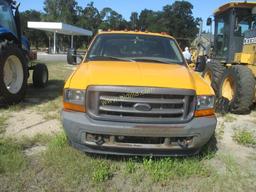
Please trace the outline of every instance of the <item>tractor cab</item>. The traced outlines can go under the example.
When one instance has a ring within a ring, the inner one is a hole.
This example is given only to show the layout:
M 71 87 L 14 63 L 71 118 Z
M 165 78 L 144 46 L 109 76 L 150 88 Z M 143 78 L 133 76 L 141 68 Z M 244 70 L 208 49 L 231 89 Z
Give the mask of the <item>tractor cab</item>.
M 235 54 L 242 52 L 244 39 L 249 30 L 250 31 L 256 30 L 256 14 L 254 14 L 256 7 L 256 3 L 243 2 L 237 3 L 239 2 L 234 2 L 223 5 L 214 12 L 215 21 L 214 54 L 214 58 L 218 60 L 223 63 L 234 63 Z
M 15 38 L 20 45 L 21 45 L 21 39 L 20 22 L 20 18 L 18 9 L 19 5 L 16 5 L 14 1 L 2 0 L 0 0 L 0 30 L 1 34 L 6 33 L 7 36 L 8 34 L 8 38 Z M 10 37 L 10 33 L 14 36 L 15 37 Z
M 15 21 L 13 14 L 12 8 L 9 5 L 5 0 L 0 0 L 0 10 L 1 14 L 0 21 L 0 26 L 4 28 L 9 29 L 16 37 L 17 35 L 17 31 Z

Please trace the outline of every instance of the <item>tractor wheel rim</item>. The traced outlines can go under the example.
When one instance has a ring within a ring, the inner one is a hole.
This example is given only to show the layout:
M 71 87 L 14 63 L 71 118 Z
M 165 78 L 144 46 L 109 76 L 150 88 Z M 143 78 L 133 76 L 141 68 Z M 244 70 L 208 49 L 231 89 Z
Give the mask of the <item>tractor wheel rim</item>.
M 222 86 L 222 96 L 226 98 L 230 101 L 232 101 L 234 97 L 234 81 L 232 80 L 233 79 L 229 77 L 225 79 Z
M 212 74 L 208 71 L 207 71 L 204 76 L 205 81 L 210 85 L 211 85 Z
M 14 55 L 10 55 L 6 60 L 4 66 L 4 83 L 6 87 L 7 90 L 12 94 L 17 94 L 20 90 L 22 87 L 24 78 L 24 74 L 22 64 L 18 57 Z

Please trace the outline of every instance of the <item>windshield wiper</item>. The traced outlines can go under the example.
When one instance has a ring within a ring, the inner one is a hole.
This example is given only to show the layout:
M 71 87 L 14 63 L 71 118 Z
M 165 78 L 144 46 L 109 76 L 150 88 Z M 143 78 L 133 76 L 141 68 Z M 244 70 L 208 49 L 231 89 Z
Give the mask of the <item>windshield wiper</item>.
M 99 61 L 104 60 L 108 59 L 106 60 L 112 60 L 121 61 L 136 62 L 134 60 L 130 59 L 121 58 L 117 57 L 107 56 L 94 56 L 90 58 L 87 59 L 90 60 L 101 60 Z
M 132 58 L 133 61 L 138 61 L 153 62 L 162 63 L 169 64 L 170 62 L 162 60 L 163 59 L 151 58 Z

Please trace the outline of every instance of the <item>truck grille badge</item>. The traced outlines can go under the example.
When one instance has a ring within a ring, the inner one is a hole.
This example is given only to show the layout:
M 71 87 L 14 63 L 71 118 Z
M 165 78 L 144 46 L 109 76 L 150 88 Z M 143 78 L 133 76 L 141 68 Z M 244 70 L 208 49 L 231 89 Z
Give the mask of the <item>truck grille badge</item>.
M 138 111 L 151 111 L 152 108 L 149 104 L 137 103 L 134 105 L 134 109 L 136 109 Z

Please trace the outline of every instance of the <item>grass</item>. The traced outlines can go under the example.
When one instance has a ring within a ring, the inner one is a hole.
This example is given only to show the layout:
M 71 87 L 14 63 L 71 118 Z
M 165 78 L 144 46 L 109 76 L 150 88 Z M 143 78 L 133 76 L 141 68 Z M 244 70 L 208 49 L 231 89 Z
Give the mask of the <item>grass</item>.
M 216 137 L 219 139 L 217 140 L 221 140 L 222 139 L 225 132 L 225 126 L 223 121 L 222 123 L 220 123 L 216 130 Z
M 194 177 L 203 177 L 208 176 L 210 175 L 210 171 L 209 167 L 205 166 L 204 163 L 196 158 L 186 158 L 182 159 L 172 158 L 166 158 L 158 160 L 154 160 L 151 158 L 147 159 L 144 159 L 143 164 L 143 168 L 149 173 L 152 178 L 154 182 L 164 181 L 173 179 L 182 178 L 186 179 L 193 176 Z
M 0 139 L 0 174 L 6 173 L 10 173 L 10 172 L 14 173 L 25 167 L 26 161 L 23 153 L 22 152 L 22 147 L 18 144 L 17 144 L 13 141 L 9 139 Z
M 252 145 L 255 146 L 256 144 L 256 138 L 252 132 L 244 130 L 237 130 L 233 136 L 233 139 L 239 144 L 247 146 L 250 145 L 248 146 Z
M 129 160 L 125 162 L 125 172 L 126 174 L 130 174 L 135 173 L 136 169 L 138 169 L 138 166 L 137 166 L 135 161 L 133 159 L 129 159 Z
M 46 146 L 51 141 L 52 137 L 52 136 L 42 134 L 39 134 L 35 135 L 35 136 L 31 138 L 32 137 L 25 137 L 25 136 L 19 139 L 18 141 L 19 145 L 21 145 L 23 149 L 31 148 L 32 147 L 37 145 L 41 145 Z
M 32 139 L 25 138 L 17 145 L 13 140 L 1 142 L 0 149 L 0 163 L 1 167 L 0 178 L 0 185 L 3 180 L 3 175 L 8 178 L 8 184 L 4 183 L 4 186 L 9 186 L 13 187 L 5 191 L 25 191 L 24 186 L 37 186 L 38 191 L 58 191 L 63 188 L 63 191 L 84 191 L 88 190 L 93 191 L 152 191 L 153 188 L 156 191 L 187 191 L 191 189 L 195 191 L 226 191 L 240 189 L 250 189 L 251 185 L 245 185 L 256 177 L 248 172 L 243 173 L 244 169 L 241 168 L 234 157 L 227 155 L 219 155 L 200 157 L 200 156 L 181 158 L 152 158 L 148 157 L 144 158 L 136 157 L 132 158 L 118 157 L 93 156 L 85 154 L 69 146 L 65 133 L 52 137 L 48 137 L 43 135 L 39 135 Z M 26 159 L 23 154 L 23 149 L 39 143 L 48 145 L 47 150 L 43 152 L 32 161 Z M 215 168 L 208 162 L 214 159 L 218 159 L 225 168 L 224 172 L 217 173 Z
M 225 122 L 230 123 L 234 122 L 237 118 L 233 116 L 235 115 L 232 114 L 226 114 L 224 117 Z
M 110 179 L 111 179 L 112 175 L 111 171 L 111 167 L 110 164 L 105 161 L 96 161 L 98 162 L 94 162 L 94 166 L 95 164 L 92 174 L 92 180 L 97 183 L 104 182 Z
M 70 147 L 67 143 L 67 139 L 64 134 L 60 134 L 49 140 L 48 145 L 48 149 L 38 157 L 35 165 L 31 165 L 31 162 L 25 160 L 20 145 L 5 144 L 5 150 L 10 149 L 20 155 L 15 155 L 15 157 L 20 156 L 21 161 L 13 163 L 11 168 L 6 162 L 4 166 L 9 166 L 9 170 L 4 170 L 5 172 L 10 174 L 8 182 L 10 186 L 4 191 L 25 191 L 29 189 L 35 191 L 130 191 L 192 191 L 222 191 L 236 190 L 254 189 L 253 178 L 255 178 L 255 174 L 243 173 L 235 158 L 230 155 L 219 155 L 215 157 L 221 161 L 225 167 L 224 173 L 216 173 L 215 168 L 209 166 L 209 159 L 196 157 L 190 158 L 132 158 L 111 158 L 100 156 L 89 156 Z M 251 181 L 253 185 L 246 185 Z M 0 185 L 1 183 L 1 177 L 2 171 L 0 174 Z M 34 139 L 40 141 L 45 139 Z M 13 171 L 19 174 L 12 174 Z M 31 186 L 31 188 L 26 187 Z
M 4 133 L 5 132 L 5 128 L 7 124 L 6 123 L 7 119 L 8 121 L 8 116 L 3 114 L 3 115 L 0 116 L 0 135 Z
M 88 183 L 89 177 L 88 173 L 92 173 L 93 169 L 92 162 L 85 155 L 74 149 L 68 146 L 66 137 L 65 137 L 64 133 L 57 136 L 49 143 L 47 151 L 42 155 L 43 163 L 44 167 L 47 167 L 47 171 L 51 173 L 56 178 L 55 182 L 67 185 L 67 186 L 71 187 L 75 187 L 84 181 Z

